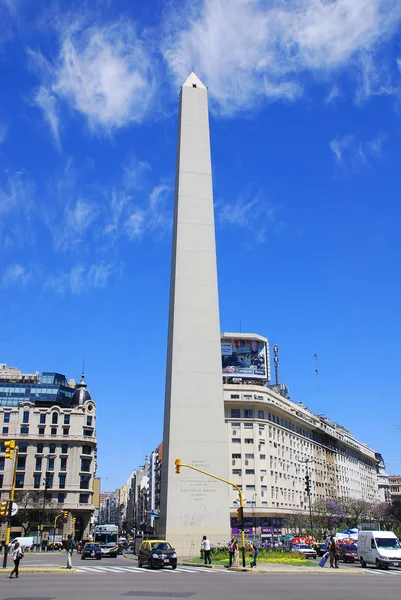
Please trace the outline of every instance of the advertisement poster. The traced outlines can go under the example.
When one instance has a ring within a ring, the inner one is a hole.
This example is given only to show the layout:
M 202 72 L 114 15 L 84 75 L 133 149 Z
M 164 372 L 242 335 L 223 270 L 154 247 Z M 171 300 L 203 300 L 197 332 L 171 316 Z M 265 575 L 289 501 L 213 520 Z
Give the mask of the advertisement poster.
M 221 339 L 222 369 L 223 375 L 236 378 L 248 379 L 267 379 L 266 350 L 266 345 L 263 341 L 240 339 L 227 339 Z

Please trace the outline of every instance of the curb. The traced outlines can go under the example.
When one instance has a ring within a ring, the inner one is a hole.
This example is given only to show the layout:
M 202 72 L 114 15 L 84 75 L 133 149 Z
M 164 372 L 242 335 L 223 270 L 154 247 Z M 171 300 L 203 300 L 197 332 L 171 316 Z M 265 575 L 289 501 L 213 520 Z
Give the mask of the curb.
M 20 574 L 31 573 L 31 574 L 36 573 L 55 573 L 60 574 L 67 573 L 75 573 L 77 569 L 71 568 L 73 569 L 68 569 L 64 567 L 55 568 L 51 568 L 42 567 L 44 568 L 36 567 L 38 568 L 32 567 L 26 567 L 20 569 Z M 11 567 L 7 567 L 7 568 L 0 570 L 0 573 L 11 573 L 12 569 Z
M 352 571 L 350 570 L 338 572 L 332 572 L 328 570 L 320 569 L 322 570 L 310 570 L 297 568 L 293 568 L 261 569 L 257 570 L 253 568 L 232 567 L 228 567 L 228 571 L 243 572 L 255 573 L 272 574 L 290 573 L 303 574 L 307 574 L 332 573 L 336 575 L 342 574 L 351 575 L 364 575 L 364 572 L 360 571 Z

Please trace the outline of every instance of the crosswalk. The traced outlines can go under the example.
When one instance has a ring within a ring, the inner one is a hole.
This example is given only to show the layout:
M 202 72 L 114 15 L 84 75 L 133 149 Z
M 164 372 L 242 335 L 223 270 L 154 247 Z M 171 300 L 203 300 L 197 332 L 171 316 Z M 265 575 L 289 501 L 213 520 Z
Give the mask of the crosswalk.
M 384 571 L 372 568 L 364 570 L 364 573 L 374 576 L 390 577 L 392 576 L 401 577 L 401 570 L 396 570 L 398 571 L 392 570 L 384 570 Z
M 74 567 L 76 573 L 85 574 L 95 573 L 99 575 L 104 574 L 135 575 L 153 576 L 172 575 L 176 576 L 189 575 L 196 573 L 223 574 L 227 573 L 231 574 L 234 572 L 220 569 L 211 569 L 199 567 L 194 568 L 178 567 L 174 570 L 170 568 L 162 569 L 150 569 L 131 566 L 102 566 L 94 565 L 92 566 L 80 566 Z

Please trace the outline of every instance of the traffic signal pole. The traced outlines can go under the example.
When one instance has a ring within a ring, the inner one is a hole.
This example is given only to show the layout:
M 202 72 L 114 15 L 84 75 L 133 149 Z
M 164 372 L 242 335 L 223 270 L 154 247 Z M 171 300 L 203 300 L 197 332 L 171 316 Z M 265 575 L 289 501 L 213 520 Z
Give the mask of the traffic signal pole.
M 13 453 L 15 453 L 14 460 L 12 481 L 10 490 L 8 508 L 7 525 L 5 542 L 4 551 L 3 564 L 3 568 L 7 568 L 7 563 L 8 549 L 10 541 L 11 528 L 12 508 L 13 503 L 15 494 L 15 490 L 16 474 L 18 458 L 18 445 L 15 445 L 15 441 L 5 442 L 6 453 L 8 451 L 11 455 L 6 457 L 12 459 Z
M 244 514 L 244 501 L 242 491 L 239 486 L 234 483 L 229 481 L 210 473 L 188 464 L 182 463 L 181 459 L 176 459 L 175 462 L 176 469 L 176 473 L 179 474 L 181 467 L 185 467 L 201 473 L 214 479 L 218 480 L 231 486 L 237 489 L 239 496 L 240 501 L 241 521 L 241 539 L 242 565 L 245 569 L 246 565 L 245 548 Z

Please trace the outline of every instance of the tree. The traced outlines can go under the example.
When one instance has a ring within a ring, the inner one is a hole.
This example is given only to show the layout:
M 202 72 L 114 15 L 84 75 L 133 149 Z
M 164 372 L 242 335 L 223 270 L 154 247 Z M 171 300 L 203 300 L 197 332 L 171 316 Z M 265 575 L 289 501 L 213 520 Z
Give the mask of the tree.
M 47 498 L 43 499 L 43 493 L 37 490 L 30 490 L 26 491 L 17 491 L 15 494 L 15 501 L 18 505 L 18 512 L 13 519 L 13 523 L 22 527 L 24 531 L 24 536 L 26 536 L 33 526 L 40 524 L 49 527 L 54 526 L 54 520 L 57 515 L 62 509 L 62 505 Z
M 292 533 L 296 535 L 301 536 L 304 532 L 309 526 L 309 521 L 308 516 L 301 512 L 297 512 L 289 515 L 285 518 L 285 526 L 289 533 Z
M 345 517 L 345 521 L 348 528 L 355 528 L 359 525 L 357 524 L 371 519 L 371 511 L 372 505 L 366 501 L 361 499 L 349 498 L 342 498 L 341 503 Z
M 317 526 L 320 527 L 324 535 L 331 532 L 336 525 L 346 520 L 346 515 L 340 501 L 334 498 L 327 499 L 321 499 L 316 502 L 313 508 L 313 512 L 315 515 L 314 519 Z

